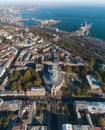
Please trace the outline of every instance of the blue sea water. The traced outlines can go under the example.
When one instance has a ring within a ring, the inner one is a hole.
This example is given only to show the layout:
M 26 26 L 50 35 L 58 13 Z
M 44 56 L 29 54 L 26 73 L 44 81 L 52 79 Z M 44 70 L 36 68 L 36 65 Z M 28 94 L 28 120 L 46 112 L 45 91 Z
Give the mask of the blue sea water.
M 86 21 L 89 23 L 92 23 L 92 27 L 90 31 L 90 35 L 94 37 L 99 38 L 105 40 L 105 7 L 69 7 L 65 6 L 67 7 L 48 7 L 38 8 L 34 10 L 30 11 L 23 11 L 21 12 L 21 16 L 24 18 L 28 18 L 32 17 L 42 19 L 57 19 L 62 21 L 58 24 L 55 26 L 62 30 L 66 31 L 70 31 L 70 32 L 74 31 L 80 27 L 80 25 Z M 26 23 L 24 24 L 27 25 L 31 26 L 35 24 L 33 21 L 24 22 Z

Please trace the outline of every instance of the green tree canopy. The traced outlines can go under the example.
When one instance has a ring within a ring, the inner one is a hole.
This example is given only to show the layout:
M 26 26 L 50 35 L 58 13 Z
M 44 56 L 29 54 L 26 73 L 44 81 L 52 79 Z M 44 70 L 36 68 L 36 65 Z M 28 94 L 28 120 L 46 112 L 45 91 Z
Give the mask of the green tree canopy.
M 28 69 L 23 71 L 15 71 L 10 75 L 6 88 L 13 91 L 17 91 L 30 89 L 30 87 L 37 86 L 37 87 L 40 86 L 38 87 L 42 86 L 42 83 L 39 73 L 35 72 L 37 71 L 32 69 Z
M 105 117 L 100 117 L 98 122 L 99 126 L 104 127 L 105 127 Z

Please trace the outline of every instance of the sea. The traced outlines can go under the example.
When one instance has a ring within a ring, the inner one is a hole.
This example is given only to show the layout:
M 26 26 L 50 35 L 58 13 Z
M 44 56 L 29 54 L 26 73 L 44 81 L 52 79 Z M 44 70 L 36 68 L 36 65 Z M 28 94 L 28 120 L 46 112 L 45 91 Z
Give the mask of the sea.
M 49 6 L 51 7 L 38 7 L 34 10 L 24 10 L 20 12 L 21 17 L 24 18 L 29 18 L 33 17 L 34 18 L 47 20 L 48 19 L 60 20 L 61 22 L 55 25 L 57 27 L 61 30 L 72 32 L 77 30 L 85 21 L 89 23 L 90 25 L 92 22 L 92 27 L 90 31 L 89 35 L 95 38 L 97 38 L 101 39 L 105 41 L 105 7 L 74 7 L 70 6 L 60 7 L 53 7 Z M 29 21 L 25 21 L 24 25 L 25 24 L 27 26 L 32 26 L 37 24 L 37 23 L 31 20 Z

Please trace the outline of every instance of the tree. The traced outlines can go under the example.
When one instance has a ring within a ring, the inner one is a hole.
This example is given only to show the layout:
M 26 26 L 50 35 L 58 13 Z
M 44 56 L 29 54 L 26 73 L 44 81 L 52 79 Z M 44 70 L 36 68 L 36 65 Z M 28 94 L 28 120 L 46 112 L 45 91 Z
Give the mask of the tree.
M 102 81 L 102 78 L 99 72 L 97 71 L 95 71 L 95 75 L 100 82 Z
M 24 76 L 24 80 L 28 80 L 30 78 L 31 74 L 29 69 L 25 71 Z
M 77 96 L 80 96 L 81 94 L 81 89 L 78 87 L 77 86 L 76 92 Z
M 17 79 L 18 75 L 19 75 L 18 71 L 14 71 L 13 74 L 13 78 L 16 79 Z
M 12 74 L 10 76 L 8 80 L 8 82 L 6 88 L 13 91 L 17 91 L 30 89 L 30 87 L 34 86 L 38 86 L 36 87 L 41 86 L 42 86 L 42 83 L 39 73 L 37 73 L 35 69 L 26 69 L 28 70 L 16 71 Z
M 105 117 L 100 117 L 98 122 L 99 126 L 104 127 L 105 127 Z
M 81 70 L 80 75 L 82 76 L 86 76 L 89 70 L 90 69 L 86 66 Z
M 11 118 L 11 114 L 9 113 L 4 113 L 6 114 L 0 113 L 0 130 L 6 130 L 9 122 Z
M 32 84 L 29 80 L 27 83 L 26 81 L 24 86 L 25 90 L 28 90 L 32 85 Z
M 37 79 L 33 82 L 33 86 L 41 86 L 41 79 L 37 77 Z
M 66 96 L 70 96 L 72 93 L 70 89 L 71 88 L 66 87 L 62 87 L 61 89 L 62 93 L 62 95 Z
M 101 85 L 102 88 L 105 93 L 105 83 L 102 82 Z
M 72 68 L 68 65 L 66 65 L 64 70 L 69 73 L 73 72 L 72 71 Z
M 77 73 L 79 72 L 79 67 L 78 66 L 74 66 L 73 69 L 74 72 Z

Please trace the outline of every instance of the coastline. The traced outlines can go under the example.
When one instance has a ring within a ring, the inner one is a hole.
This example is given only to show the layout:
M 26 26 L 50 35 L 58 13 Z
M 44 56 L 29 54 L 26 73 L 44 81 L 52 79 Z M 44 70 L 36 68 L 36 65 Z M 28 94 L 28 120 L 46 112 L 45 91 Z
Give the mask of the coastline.
M 85 22 L 86 20 L 89 23 L 93 23 L 92 30 L 91 28 L 90 33 L 89 35 L 96 38 L 100 39 L 105 40 L 105 30 L 102 29 L 105 27 L 105 19 L 103 13 L 101 14 L 97 11 L 97 7 L 95 8 L 94 6 L 93 11 L 94 12 L 91 12 L 92 8 L 88 8 L 88 6 L 86 9 L 82 7 L 81 8 L 79 7 L 75 8 L 77 7 L 65 8 L 61 7 L 57 8 L 58 7 L 52 7 L 51 9 L 49 8 L 38 8 L 34 10 L 30 11 L 26 11 L 26 16 L 22 16 L 25 17 L 34 17 L 34 18 L 47 20 L 48 19 L 60 20 L 62 21 L 54 26 L 55 27 L 56 27 L 60 29 L 61 30 L 69 32 L 73 32 L 77 30 L 81 24 Z M 33 26 L 33 22 L 29 23 L 26 25 Z M 96 12 L 96 17 L 93 17 L 93 13 Z M 80 11 L 80 12 L 78 15 L 77 13 L 79 9 Z M 105 10 L 105 9 L 102 8 L 101 11 Z M 67 14 L 65 13 L 67 10 Z M 90 15 L 89 17 L 89 13 L 91 13 Z M 74 16 L 73 14 L 74 12 Z

